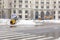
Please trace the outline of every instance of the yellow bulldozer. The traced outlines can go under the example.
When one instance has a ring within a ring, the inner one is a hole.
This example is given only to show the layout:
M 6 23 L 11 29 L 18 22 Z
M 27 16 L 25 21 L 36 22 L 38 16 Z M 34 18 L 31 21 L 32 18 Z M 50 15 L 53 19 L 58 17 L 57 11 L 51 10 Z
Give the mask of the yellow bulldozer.
M 15 19 L 11 19 L 10 24 L 12 25 L 16 24 L 16 20 Z
M 11 26 L 10 24 L 11 29 L 13 27 L 17 27 L 13 24 L 16 24 L 16 20 L 15 19 L 11 19 L 10 22 Z

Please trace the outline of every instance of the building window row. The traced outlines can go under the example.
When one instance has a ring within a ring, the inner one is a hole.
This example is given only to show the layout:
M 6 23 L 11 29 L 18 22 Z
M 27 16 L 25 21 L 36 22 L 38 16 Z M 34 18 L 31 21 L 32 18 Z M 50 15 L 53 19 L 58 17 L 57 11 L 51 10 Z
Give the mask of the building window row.
M 29 13 L 29 10 L 25 10 L 25 13 Z M 20 10 L 17 12 L 21 13 L 24 11 Z M 13 13 L 16 13 L 16 10 L 13 10 Z M 48 11 L 45 12 L 49 14 L 49 13 L 51 12 Z M 55 11 L 52 11 L 51 13 L 54 13 L 55 15 Z M 36 13 L 39 13 L 37 10 Z M 60 11 L 57 12 L 60 13 Z
M 46 2 L 46 4 L 49 4 L 51 2 Z M 43 0 L 42 2 L 40 2 L 42 4 L 44 4 Z M 35 2 L 35 4 L 38 4 L 39 2 Z
M 19 5 L 19 8 L 22 8 L 22 5 Z M 25 6 L 27 9 L 29 5 L 25 5 Z M 39 6 L 35 6 L 35 8 L 39 8 Z M 46 6 L 46 8 L 49 8 L 51 6 Z M 41 6 L 41 8 L 44 8 L 44 6 Z M 56 8 L 56 6 L 53 6 L 53 8 Z M 14 5 L 14 9 L 16 6 L 17 5 Z M 60 5 L 57 7 L 60 8 Z
M 38 8 L 38 6 L 35 6 L 35 8 Z M 41 6 L 41 8 L 44 8 L 44 6 Z M 46 8 L 49 8 L 49 6 L 46 6 Z
M 28 10 L 25 10 L 25 13 L 29 13 Z M 22 10 L 17 11 L 20 13 L 22 13 Z M 13 13 L 16 13 L 16 10 L 13 10 Z
M 22 3 L 24 1 L 20 0 L 19 1 L 19 3 Z
M 23 5 L 19 4 L 19 8 L 22 8 L 22 6 Z M 25 5 L 25 6 L 27 9 L 29 5 Z M 14 7 L 15 9 L 17 5 L 14 5 Z
M 19 3 L 23 3 L 23 1 L 21 0 L 19 0 Z M 28 3 L 29 0 L 25 0 L 25 3 Z M 16 3 L 16 0 L 14 0 L 14 3 Z M 31 1 L 30 2 L 31 4 Z
M 22 3 L 23 1 L 24 0 L 19 0 L 19 3 Z M 25 3 L 28 3 L 29 0 L 25 0 Z M 39 1 L 34 2 L 37 4 L 38 4 L 40 2 Z M 41 1 L 40 3 L 43 4 L 44 4 L 44 1 Z M 47 4 L 51 3 L 49 2 L 49 1 L 45 3 Z M 52 2 L 55 4 L 56 4 L 56 1 Z M 14 3 L 16 3 L 16 0 L 14 0 Z M 60 3 L 60 1 L 57 2 Z M 2 0 L 0 0 L 0 1 L 1 1 Z M 31 1 L 30 2 L 31 4 Z

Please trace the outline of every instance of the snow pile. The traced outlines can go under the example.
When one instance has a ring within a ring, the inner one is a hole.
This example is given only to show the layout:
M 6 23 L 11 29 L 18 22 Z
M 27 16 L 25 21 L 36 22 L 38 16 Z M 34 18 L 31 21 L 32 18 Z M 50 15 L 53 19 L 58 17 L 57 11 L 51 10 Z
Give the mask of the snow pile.
M 43 20 L 42 21 L 38 20 L 40 21 L 36 20 L 17 20 L 16 24 L 14 25 L 36 25 L 38 22 L 39 26 L 42 22 L 43 23 L 43 21 L 44 21 L 44 23 L 60 23 L 60 20 Z M 10 19 L 0 19 L 0 25 L 12 25 L 10 23 Z
M 10 19 L 0 19 L 0 25 L 6 25 L 7 21 L 10 22 L 8 20 Z
M 15 25 L 35 25 L 35 22 L 32 20 L 21 20 L 17 21 L 17 24 Z
M 60 40 L 60 38 L 56 39 L 54 40 Z
M 35 20 L 33 21 L 37 24 L 35 25 L 43 25 L 44 23 L 44 21 L 42 20 Z
M 44 20 L 45 23 L 60 23 L 60 20 Z

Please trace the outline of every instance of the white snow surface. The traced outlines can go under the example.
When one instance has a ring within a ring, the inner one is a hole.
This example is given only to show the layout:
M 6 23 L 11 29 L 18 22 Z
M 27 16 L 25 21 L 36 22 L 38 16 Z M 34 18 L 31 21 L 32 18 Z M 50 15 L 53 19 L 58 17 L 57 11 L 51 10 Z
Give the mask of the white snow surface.
M 16 24 L 14 25 L 36 25 L 35 20 L 17 20 Z M 10 20 L 12 19 L 0 19 L 0 25 L 10 25 Z M 44 20 L 45 23 L 60 23 L 60 20 Z M 44 21 L 42 20 L 43 21 L 38 21 L 40 22 Z
M 35 25 L 35 22 L 32 20 L 18 20 L 16 25 Z
M 58 39 L 54 39 L 56 40 L 60 40 L 60 36 Z

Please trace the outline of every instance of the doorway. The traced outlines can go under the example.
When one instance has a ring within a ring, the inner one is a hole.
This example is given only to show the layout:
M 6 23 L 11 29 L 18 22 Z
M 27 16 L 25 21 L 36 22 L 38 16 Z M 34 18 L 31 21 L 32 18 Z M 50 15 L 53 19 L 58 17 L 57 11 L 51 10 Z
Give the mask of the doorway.
M 41 15 L 41 20 L 44 20 L 44 12 L 42 10 Z

